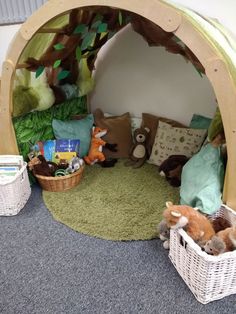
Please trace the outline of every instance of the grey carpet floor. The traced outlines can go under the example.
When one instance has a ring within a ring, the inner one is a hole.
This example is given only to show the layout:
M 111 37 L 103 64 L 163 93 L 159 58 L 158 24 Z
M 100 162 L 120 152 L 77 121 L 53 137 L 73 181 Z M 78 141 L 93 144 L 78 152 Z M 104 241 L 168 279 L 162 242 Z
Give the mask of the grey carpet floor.
M 199 304 L 176 272 L 168 258 L 168 252 L 163 249 L 160 240 L 125 242 L 113 242 L 90 237 L 76 232 L 53 220 L 51 215 L 42 202 L 41 189 L 34 187 L 29 201 L 24 209 L 16 217 L 0 217 L 0 313 L 12 314 L 55 313 L 87 313 L 92 314 L 153 313 L 161 314 L 184 313 L 230 314 L 236 313 L 236 295 L 230 296 L 206 305 Z

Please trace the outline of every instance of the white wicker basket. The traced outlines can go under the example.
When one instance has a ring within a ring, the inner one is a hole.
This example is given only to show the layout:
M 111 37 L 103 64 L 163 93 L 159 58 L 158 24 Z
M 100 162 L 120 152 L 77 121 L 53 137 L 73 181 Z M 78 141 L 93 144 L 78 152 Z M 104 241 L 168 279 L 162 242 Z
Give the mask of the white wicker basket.
M 31 191 L 27 170 L 27 163 L 25 162 L 16 176 L 13 181 L 6 183 L 0 181 L 0 216 L 10 216 L 18 214 L 19 212 L 24 206 L 29 198 Z
M 217 300 L 229 295 L 236 293 L 236 251 L 224 253 L 218 256 L 212 256 L 201 250 L 201 249 L 187 234 L 182 228 L 177 231 L 171 230 L 169 258 L 182 278 L 188 286 L 198 301 L 204 304 L 208 303 L 214 300 Z M 236 212 L 235 212 L 226 206 L 222 205 L 221 209 L 211 218 L 215 220 L 218 216 L 223 217 L 232 223 L 235 222 L 236 216 Z

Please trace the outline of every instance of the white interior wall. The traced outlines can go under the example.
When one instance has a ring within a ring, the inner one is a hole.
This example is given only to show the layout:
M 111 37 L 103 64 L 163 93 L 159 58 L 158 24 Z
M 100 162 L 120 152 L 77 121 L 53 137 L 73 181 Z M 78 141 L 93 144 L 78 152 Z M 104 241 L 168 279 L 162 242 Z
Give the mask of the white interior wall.
M 118 35 L 102 48 L 97 59 L 95 75 L 96 85 L 94 92 L 90 96 L 91 110 L 100 107 L 105 111 L 117 114 L 122 114 L 123 112 L 130 111 L 132 115 L 140 117 L 142 112 L 148 112 L 172 118 L 187 124 L 190 122 L 193 113 L 199 113 L 211 117 L 215 110 L 215 98 L 213 90 L 208 80 L 205 76 L 202 79 L 190 63 L 187 64 L 181 56 L 171 54 L 159 47 L 149 47 L 140 35 L 128 28 Z M 236 6 L 236 0 L 225 0 L 223 4 L 221 0 L 176 0 L 175 2 L 186 6 L 195 10 L 204 15 L 216 18 L 232 32 L 236 35 L 236 22 L 235 18 Z
M 140 117 L 143 111 L 175 119 L 183 123 L 189 123 L 193 113 L 200 113 L 211 117 L 215 110 L 215 97 L 211 86 L 208 80 L 205 76 L 202 78 L 191 63 L 187 63 L 182 56 L 169 53 L 162 47 L 149 47 L 145 40 L 129 26 L 109 41 L 109 43 L 103 47 L 99 54 L 96 64 L 95 78 L 96 86 L 90 100 L 92 111 L 98 106 L 105 111 L 115 114 L 121 114 L 128 111 L 134 116 Z

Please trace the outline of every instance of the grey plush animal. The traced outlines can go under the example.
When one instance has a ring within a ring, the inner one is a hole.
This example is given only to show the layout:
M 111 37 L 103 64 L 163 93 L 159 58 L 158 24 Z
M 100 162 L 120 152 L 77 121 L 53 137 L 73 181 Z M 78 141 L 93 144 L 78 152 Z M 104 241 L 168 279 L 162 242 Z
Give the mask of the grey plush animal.
M 170 243 L 169 245 L 170 233 L 170 229 L 167 225 L 166 219 L 165 221 L 164 219 L 159 223 L 158 227 L 159 235 L 160 238 L 163 242 L 163 246 L 165 249 L 169 249 Z
M 74 157 L 70 160 L 68 168 L 66 169 L 67 173 L 73 173 L 78 170 L 80 169 L 80 167 L 84 165 L 84 163 L 83 159 L 81 159 L 78 157 Z
M 217 236 L 213 236 L 205 245 L 204 248 L 205 252 L 211 255 L 213 255 L 215 256 L 220 254 L 226 251 L 226 246 L 224 242 L 221 238 Z

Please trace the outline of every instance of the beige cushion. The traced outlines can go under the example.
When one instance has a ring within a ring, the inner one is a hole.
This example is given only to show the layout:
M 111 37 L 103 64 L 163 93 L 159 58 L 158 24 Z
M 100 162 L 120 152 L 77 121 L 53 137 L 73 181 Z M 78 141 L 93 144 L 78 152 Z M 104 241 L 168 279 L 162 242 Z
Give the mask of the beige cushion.
M 130 115 L 128 112 L 120 116 L 105 117 L 101 109 L 96 109 L 94 113 L 94 117 L 95 125 L 99 127 L 108 129 L 107 134 L 103 138 L 104 141 L 111 144 L 117 144 L 117 152 L 112 152 L 105 148 L 103 150 L 104 153 L 107 159 L 109 157 L 116 158 L 125 158 L 129 157 L 129 154 L 132 144 L 131 120 Z
M 163 117 L 161 117 L 151 114 L 147 113 L 143 113 L 142 116 L 142 127 L 148 127 L 150 131 L 149 134 L 149 136 L 147 142 L 147 146 L 148 154 L 151 155 L 152 149 L 157 131 L 159 121 L 162 121 L 167 123 L 173 126 L 178 127 L 185 127 L 184 125 L 174 120 Z
M 195 129 L 174 127 L 167 123 L 159 121 L 158 127 L 152 150 L 151 156 L 150 157 L 149 162 L 158 166 L 171 155 L 184 155 L 190 158 L 194 154 L 199 151 L 204 140 L 206 135 L 206 130 L 202 129 Z

